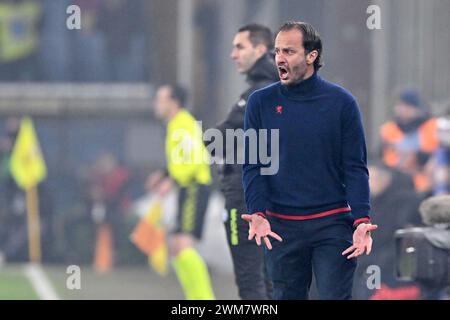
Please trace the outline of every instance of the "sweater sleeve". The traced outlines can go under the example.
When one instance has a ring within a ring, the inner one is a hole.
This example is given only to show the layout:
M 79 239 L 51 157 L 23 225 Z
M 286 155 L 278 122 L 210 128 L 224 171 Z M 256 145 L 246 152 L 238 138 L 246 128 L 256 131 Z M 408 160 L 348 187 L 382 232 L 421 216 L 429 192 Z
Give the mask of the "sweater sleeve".
M 243 165 L 243 182 L 245 197 L 247 208 L 250 214 L 259 213 L 265 213 L 267 208 L 267 202 L 268 188 L 266 176 L 261 174 L 261 170 L 264 166 L 260 161 L 258 156 L 259 152 L 259 129 L 262 129 L 260 115 L 260 102 L 257 96 L 252 94 L 247 103 L 244 121 L 244 128 L 246 135 L 244 146 L 245 146 L 245 161 Z M 248 139 L 254 134 L 257 139 Z
M 355 100 L 352 100 L 349 104 L 345 106 L 343 110 L 342 127 L 343 133 L 342 156 L 344 174 L 347 199 L 355 219 L 355 223 L 370 220 L 370 208 L 369 173 L 367 167 L 367 155 L 364 132 L 362 122 L 360 110 Z

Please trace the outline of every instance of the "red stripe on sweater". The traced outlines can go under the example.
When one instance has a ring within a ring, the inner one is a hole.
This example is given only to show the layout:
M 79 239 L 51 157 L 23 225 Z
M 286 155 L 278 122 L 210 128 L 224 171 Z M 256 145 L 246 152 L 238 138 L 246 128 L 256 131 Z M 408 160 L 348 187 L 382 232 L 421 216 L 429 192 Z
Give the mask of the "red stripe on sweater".
M 318 218 L 334 214 L 336 213 L 352 211 L 349 207 L 343 207 L 345 208 L 341 208 L 330 210 L 323 212 L 315 214 L 303 216 L 296 216 L 286 215 L 275 213 L 266 210 L 266 214 L 272 216 L 277 217 L 282 219 L 293 220 L 305 220 Z

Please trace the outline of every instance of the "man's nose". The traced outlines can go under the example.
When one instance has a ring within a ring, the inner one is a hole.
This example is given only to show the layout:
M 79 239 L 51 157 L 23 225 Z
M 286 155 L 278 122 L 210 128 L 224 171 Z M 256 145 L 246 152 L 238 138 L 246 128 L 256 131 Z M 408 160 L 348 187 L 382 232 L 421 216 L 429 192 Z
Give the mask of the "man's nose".
M 238 56 L 237 51 L 236 49 L 233 49 L 230 54 L 231 59 L 236 60 Z
M 276 66 L 277 65 L 286 63 L 285 57 L 280 53 L 278 53 L 275 57 Z

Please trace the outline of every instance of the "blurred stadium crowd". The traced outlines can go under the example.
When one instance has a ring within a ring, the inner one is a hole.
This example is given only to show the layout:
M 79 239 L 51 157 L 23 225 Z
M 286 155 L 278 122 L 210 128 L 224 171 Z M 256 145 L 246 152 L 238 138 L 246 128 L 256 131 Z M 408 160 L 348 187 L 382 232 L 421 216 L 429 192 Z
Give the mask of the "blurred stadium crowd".
M 138 218 L 133 211 L 133 204 L 145 194 L 145 180 L 149 172 L 161 166 L 164 162 L 162 151 L 164 128 L 156 122 L 151 112 L 150 100 L 152 89 L 162 78 L 154 75 L 165 68 L 155 70 L 151 48 L 158 45 L 145 35 L 150 29 L 145 1 L 137 0 L 0 0 L 0 92 L 3 82 L 17 86 L 31 83 L 144 83 L 149 84 L 146 99 L 148 110 L 129 109 L 117 114 L 104 112 L 100 109 L 87 114 L 69 108 L 56 112 L 36 112 L 35 123 L 49 171 L 49 178 L 39 186 L 43 261 L 49 263 L 92 264 L 95 256 L 96 226 L 100 221 L 108 221 L 112 227 L 115 265 L 144 264 L 146 260 L 129 241 L 129 236 Z M 357 297 L 367 299 L 372 294 L 365 287 L 366 268 L 370 265 L 379 265 L 383 271 L 383 290 L 378 291 L 378 298 L 395 297 L 401 298 L 418 297 L 414 285 L 397 282 L 394 275 L 394 250 L 382 250 L 392 246 L 396 229 L 422 225 L 418 209 L 421 201 L 433 195 L 450 194 L 450 103 L 435 111 L 430 105 L 433 91 L 426 89 L 426 96 L 419 85 L 400 90 L 396 88 L 409 86 L 409 79 L 404 79 L 404 86 L 399 80 L 389 90 L 388 95 L 394 97 L 383 117 L 377 120 L 382 126 L 370 124 L 371 152 L 369 159 L 370 183 L 372 195 L 373 220 L 380 226 L 374 235 L 374 249 L 372 255 L 360 258 L 355 292 Z M 9 160 L 23 112 L 9 110 L 0 112 L 0 252 L 7 262 L 22 262 L 28 260 L 25 194 L 14 183 L 9 170 Z M 65 26 L 67 4 L 76 4 L 82 8 L 82 30 L 71 32 Z M 218 122 L 227 107 L 205 114 L 208 107 L 205 103 L 196 110 L 200 121 Z M 198 98 L 198 90 L 192 90 L 195 103 L 204 102 L 217 91 L 205 90 L 202 98 Z M 356 98 L 362 97 L 363 113 L 368 110 L 366 93 L 358 90 L 358 85 L 355 91 Z M 331 73 L 337 70 L 339 59 L 330 58 Z M 259 8 L 255 1 L 246 1 L 248 8 Z M 217 63 L 217 54 L 204 63 Z M 205 80 L 204 88 L 210 89 L 211 83 Z M 325 60 L 336 52 L 328 53 L 325 49 Z M 199 14 L 208 12 L 206 3 Z M 351 38 L 353 32 L 348 30 L 347 36 Z M 438 101 L 446 101 L 440 95 Z
M 2 34 L 2 49 L 0 53 L 0 81 L 44 81 L 48 82 L 61 81 L 65 82 L 88 81 L 111 81 L 134 82 L 148 80 L 148 70 L 145 65 L 147 59 L 144 58 L 146 45 L 144 36 L 145 24 L 143 1 L 132 1 L 114 0 L 110 1 L 94 0 L 56 1 L 34 0 L 1 0 L 0 5 L 0 27 Z M 83 27 L 79 32 L 71 32 L 66 28 L 60 28 L 59 25 L 65 25 L 65 10 L 69 4 L 78 5 L 83 11 L 81 23 Z M 13 24 L 10 28 L 8 23 L 13 18 Z

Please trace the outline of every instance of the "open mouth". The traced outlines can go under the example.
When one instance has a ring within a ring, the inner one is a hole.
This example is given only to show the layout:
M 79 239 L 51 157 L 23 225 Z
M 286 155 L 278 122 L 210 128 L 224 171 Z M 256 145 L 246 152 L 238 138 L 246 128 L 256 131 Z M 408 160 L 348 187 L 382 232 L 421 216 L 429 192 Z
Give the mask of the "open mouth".
M 284 66 L 278 66 L 278 70 L 279 76 L 281 80 L 286 80 L 288 77 L 288 69 Z

